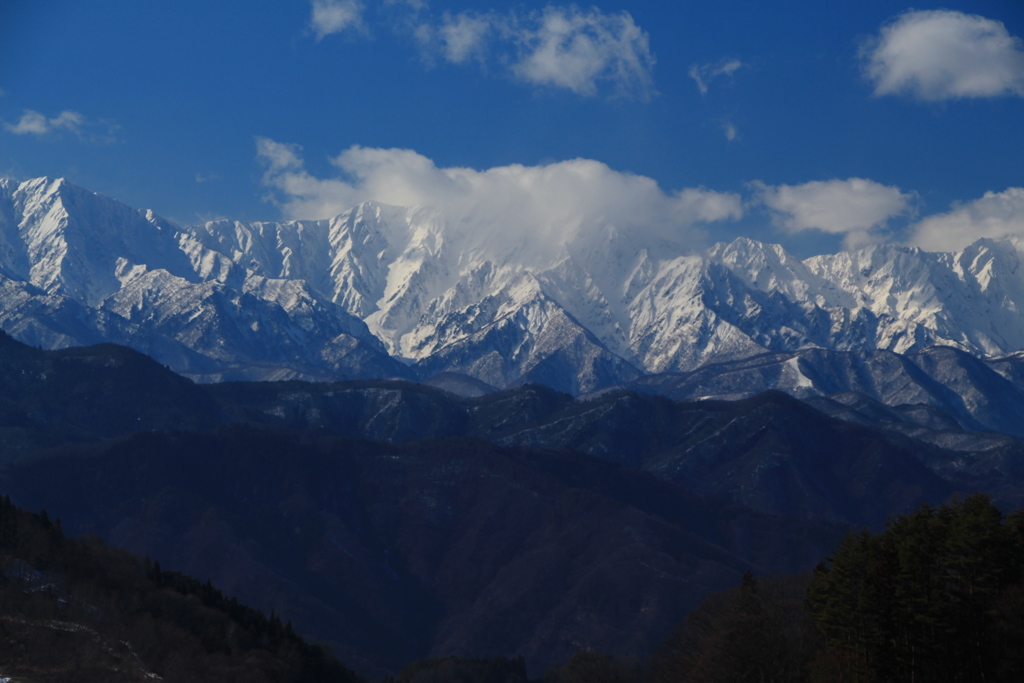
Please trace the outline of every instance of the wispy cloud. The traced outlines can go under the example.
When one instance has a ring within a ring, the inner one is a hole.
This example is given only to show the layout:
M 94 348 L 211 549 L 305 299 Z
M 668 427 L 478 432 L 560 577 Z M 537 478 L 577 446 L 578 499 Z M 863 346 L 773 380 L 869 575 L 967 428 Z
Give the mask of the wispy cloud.
M 1024 96 L 1024 47 L 1020 38 L 1012 36 L 1001 22 L 974 15 L 948 10 L 907 11 L 881 29 L 880 34 L 865 44 L 861 51 L 865 76 L 875 85 L 874 95 L 906 95 L 926 101 L 1008 95 Z
M 301 169 L 304 163 L 300 155 L 302 150 L 298 145 L 281 143 L 265 137 L 256 137 L 257 156 L 267 165 L 267 174 L 274 174 L 285 170 Z
M 79 112 L 67 110 L 52 118 L 33 110 L 25 110 L 19 120 L 14 123 L 3 122 L 4 131 L 17 135 L 33 135 L 39 137 L 69 133 L 86 142 L 104 144 L 109 144 L 117 141 L 117 134 L 121 127 L 107 120 L 91 121 Z
M 187 224 L 203 224 L 213 222 L 227 221 L 231 219 L 222 214 L 206 212 L 199 212 L 195 214 L 195 221 Z M 186 224 L 184 222 L 174 221 L 182 225 Z
M 310 24 L 318 40 L 322 40 L 326 36 L 347 31 L 366 32 L 363 14 L 366 9 L 360 0 L 312 0 L 312 13 Z
M 688 75 L 694 80 L 699 91 L 702 96 L 707 94 L 709 84 L 718 77 L 725 76 L 730 76 L 745 65 L 739 59 L 726 59 L 716 63 L 697 65 L 693 65 L 689 68 Z
M 31 134 L 40 136 L 59 131 L 68 131 L 80 135 L 86 118 L 78 112 L 68 110 L 61 112 L 56 118 L 48 118 L 44 115 L 34 110 L 25 110 L 18 122 L 14 124 L 4 123 L 4 129 L 17 135 Z
M 483 64 L 487 61 L 489 47 L 495 34 L 501 25 L 500 19 L 494 15 L 465 12 L 455 15 L 445 12 L 437 26 L 425 21 L 416 25 L 415 34 L 421 50 L 428 59 L 439 58 L 452 64 L 463 64 L 474 58 Z
M 986 192 L 984 196 L 971 202 L 955 206 L 948 212 L 928 216 L 915 225 L 909 243 L 931 251 L 951 251 L 961 249 L 980 238 L 996 239 L 1010 236 L 1024 238 L 1024 188 L 1016 187 L 1000 192 Z
M 439 17 L 430 13 L 426 2 L 419 0 L 385 0 L 382 6 L 391 8 L 389 17 L 398 19 L 399 30 L 411 34 L 427 62 L 443 62 L 460 65 L 475 63 L 489 73 L 504 73 L 521 82 L 537 86 L 568 90 L 582 96 L 595 96 L 607 85 L 615 95 L 648 100 L 655 92 L 652 73 L 655 60 L 650 48 L 648 34 L 639 27 L 628 12 L 608 13 L 596 8 L 584 10 L 574 5 L 562 6 L 550 5 L 539 11 L 481 11 L 443 12 Z M 312 26 L 318 40 L 328 35 L 353 30 L 367 33 L 366 17 L 373 14 L 360 0 L 312 0 Z
M 721 125 L 723 133 L 728 141 L 732 142 L 738 139 L 739 135 L 737 128 L 731 121 L 723 121 Z
M 437 167 L 433 161 L 411 150 L 352 147 L 331 160 L 339 173 L 333 178 L 316 178 L 306 170 L 297 147 L 262 138 L 257 141 L 257 151 L 267 170 L 263 181 L 280 197 L 282 210 L 287 218 L 322 218 L 334 216 L 363 201 L 374 200 L 391 205 L 425 207 L 438 212 L 453 229 L 466 229 L 465 239 L 476 240 L 481 249 L 496 249 L 525 244 L 548 254 L 575 235 L 609 225 L 636 231 L 651 231 L 658 235 L 686 241 L 694 224 L 737 219 L 743 214 L 741 197 L 696 187 L 667 193 L 652 178 L 616 171 L 597 161 L 578 159 L 536 166 L 513 165 L 482 170 Z
M 219 179 L 219 175 L 215 173 L 201 174 L 203 173 L 197 173 L 195 177 L 195 182 L 201 184 L 214 181 Z
M 652 72 L 655 60 L 650 50 L 648 35 L 637 25 L 628 13 L 606 14 L 595 8 L 584 12 L 573 6 L 566 8 L 548 6 L 543 12 L 522 17 L 511 15 L 502 36 L 516 44 L 517 58 L 511 69 L 520 80 L 535 84 L 565 88 L 581 95 L 591 96 L 597 94 L 599 80 L 611 83 L 617 94 L 649 99 L 654 92 Z
M 798 185 L 769 186 L 759 182 L 752 183 L 757 199 L 771 211 L 776 226 L 790 233 L 814 230 L 843 235 L 845 248 L 856 248 L 882 239 L 880 232 L 893 217 L 912 214 L 915 194 L 902 192 L 899 188 L 883 185 L 867 179 L 852 178 L 845 180 L 814 181 Z

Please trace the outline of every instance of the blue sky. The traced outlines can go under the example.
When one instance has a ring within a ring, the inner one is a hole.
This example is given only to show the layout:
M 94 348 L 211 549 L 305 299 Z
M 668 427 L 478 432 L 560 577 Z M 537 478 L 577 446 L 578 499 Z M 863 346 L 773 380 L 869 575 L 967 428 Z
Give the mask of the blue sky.
M 56 176 L 186 224 L 217 217 L 257 220 L 321 216 L 359 200 L 428 201 L 464 206 L 473 193 L 474 211 L 485 211 L 512 196 L 507 189 L 549 185 L 543 209 L 568 214 L 587 206 L 612 220 L 678 221 L 710 241 L 742 235 L 779 242 L 802 256 L 881 241 L 907 242 L 934 249 L 958 248 L 968 236 L 1024 233 L 1024 4 L 1017 0 L 906 3 L 875 0 L 860 2 L 599 2 L 583 4 L 394 0 L 205 1 L 11 0 L 0 5 L 0 176 Z M 619 198 L 635 174 L 645 181 L 650 214 Z

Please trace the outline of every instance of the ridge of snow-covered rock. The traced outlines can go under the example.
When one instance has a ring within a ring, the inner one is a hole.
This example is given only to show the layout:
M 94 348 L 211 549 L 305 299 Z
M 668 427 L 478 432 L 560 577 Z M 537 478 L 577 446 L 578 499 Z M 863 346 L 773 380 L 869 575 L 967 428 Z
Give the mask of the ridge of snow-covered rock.
M 0 272 L 3 276 L 0 322 L 14 337 L 49 348 L 109 341 L 125 343 L 150 354 L 179 371 L 196 376 L 227 370 L 245 378 L 245 367 L 280 367 L 272 376 L 334 377 L 409 375 L 402 364 L 388 357 L 380 341 L 371 334 L 364 323 L 290 273 L 289 248 L 316 254 L 316 244 L 300 231 L 294 236 L 273 224 L 264 224 L 265 234 L 249 232 L 244 224 L 233 224 L 236 249 L 218 230 L 184 230 L 148 211 L 142 212 L 111 199 L 82 190 L 61 179 L 42 178 L 21 183 L 15 188 L 8 182 L 0 199 Z M 243 258 L 247 254 L 263 255 L 265 262 Z M 344 367 L 346 357 L 360 368 Z M 319 263 L 306 268 L 315 274 Z M 280 238 L 271 243 L 268 233 Z
M 687 372 L 709 363 L 738 360 L 758 354 L 822 348 L 843 351 L 912 353 L 943 344 L 986 358 L 1024 352 L 1024 277 L 1020 269 L 1024 240 L 981 240 L 956 253 L 931 253 L 890 244 L 799 260 L 781 247 L 742 238 L 697 253 L 662 237 L 658 243 L 625 225 L 573 225 L 562 244 L 542 244 L 500 232 L 499 217 L 479 217 L 481 225 L 451 224 L 429 207 L 397 207 L 368 202 L 326 220 L 270 222 L 216 221 L 185 228 L 57 179 L 42 178 L 19 183 L 0 180 L 0 324 L 16 337 L 49 347 L 111 339 L 154 352 L 173 368 L 204 377 L 237 376 L 250 366 L 267 376 L 346 377 L 375 372 L 396 374 L 458 372 L 498 387 L 536 378 L 577 393 L 627 381 L 644 372 Z M 795 382 L 812 381 L 790 364 Z
M 740 359 L 709 364 L 692 371 L 647 375 L 621 387 L 643 392 L 663 394 L 677 400 L 735 400 L 749 397 L 771 389 L 783 391 L 803 400 L 824 396 L 846 404 L 867 400 L 899 408 L 905 417 L 919 412 L 928 421 L 940 415 L 954 425 L 943 429 L 987 430 L 1024 437 L 1024 424 L 1020 419 L 1024 407 L 1024 353 L 996 359 L 982 359 L 949 346 L 934 346 L 908 355 L 885 350 L 840 351 L 818 348 L 763 353 Z M 901 417 L 900 421 L 921 424 L 916 418 Z

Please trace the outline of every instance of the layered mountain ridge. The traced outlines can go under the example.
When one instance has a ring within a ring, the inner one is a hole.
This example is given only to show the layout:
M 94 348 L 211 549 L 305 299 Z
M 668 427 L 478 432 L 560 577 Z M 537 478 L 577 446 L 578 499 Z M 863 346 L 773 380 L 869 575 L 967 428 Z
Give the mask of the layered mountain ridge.
M 779 247 L 743 238 L 698 253 L 629 225 L 580 225 L 559 244 L 533 244 L 527 236 L 495 235 L 495 218 L 483 218 L 480 225 L 452 224 L 430 207 L 395 207 L 367 202 L 329 220 L 247 223 L 220 220 L 186 228 L 60 180 L 41 178 L 20 183 L 0 180 L 0 327 L 25 343 L 55 348 L 109 341 L 132 346 L 193 379 L 344 379 L 398 377 L 417 380 L 454 372 L 502 389 L 533 380 L 576 395 L 638 380 L 651 373 L 689 373 L 710 363 L 734 362 L 764 353 L 803 353 L 810 349 L 867 354 L 884 351 L 908 355 L 941 344 L 987 359 L 1024 351 L 1024 277 L 1019 269 L 1024 242 L 980 240 L 958 253 L 933 253 L 886 244 L 801 261 Z
M 683 402 L 624 390 L 578 399 L 536 384 L 469 399 L 414 382 L 375 380 L 336 383 L 234 382 L 197 385 L 131 349 L 110 344 L 53 351 L 35 350 L 0 333 L 0 441 L 4 446 L 0 485 L 16 504 L 58 516 L 69 533 L 96 533 L 106 540 L 206 580 L 328 642 L 356 669 L 380 676 L 422 656 L 523 656 L 536 672 L 586 646 L 629 657 L 645 654 L 705 593 L 735 583 L 746 569 L 761 573 L 808 570 L 849 526 L 881 528 L 888 516 L 974 490 L 987 491 L 1008 510 L 1024 501 L 1023 439 L 961 430 L 951 415 L 912 404 L 896 408 L 827 398 L 812 405 L 772 390 L 743 401 Z M 814 408 L 831 404 L 847 411 L 840 421 Z M 979 423 L 994 414 L 978 410 Z

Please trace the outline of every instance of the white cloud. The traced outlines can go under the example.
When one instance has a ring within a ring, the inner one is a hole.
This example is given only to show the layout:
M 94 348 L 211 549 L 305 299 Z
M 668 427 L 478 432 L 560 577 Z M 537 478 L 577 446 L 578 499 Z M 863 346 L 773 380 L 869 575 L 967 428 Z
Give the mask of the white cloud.
M 28 134 L 44 135 L 51 130 L 48 118 L 38 112 L 30 110 L 26 110 L 17 124 L 4 124 L 6 130 L 19 135 Z
M 362 0 L 312 0 L 311 26 L 318 41 L 328 35 L 351 30 L 368 34 L 365 15 L 383 12 L 382 8 L 397 8 L 386 16 L 397 32 L 411 34 L 428 64 L 438 60 L 461 65 L 474 61 L 487 71 L 493 66 L 519 80 L 534 85 L 566 89 L 584 96 L 595 96 L 603 85 L 609 85 L 616 94 L 647 100 L 655 93 L 652 72 L 655 61 L 650 49 L 648 34 L 639 27 L 628 12 L 609 14 L 594 7 L 584 11 L 575 5 L 561 6 L 550 5 L 539 11 L 511 10 L 507 12 L 485 11 L 443 12 L 439 19 L 431 16 L 426 0 L 386 0 L 369 10 Z M 735 66 L 723 65 L 723 73 L 730 73 L 740 65 L 737 61 Z
M 736 140 L 738 137 L 738 131 L 735 125 L 728 121 L 721 123 L 723 132 L 727 140 L 731 142 Z
M 981 238 L 1024 237 L 1024 188 L 1009 188 L 1002 193 L 986 192 L 984 196 L 967 204 L 955 206 L 948 212 L 927 217 L 914 226 L 910 244 L 932 251 L 957 251 Z
M 53 129 L 65 129 L 73 132 L 78 131 L 85 121 L 83 115 L 77 112 L 71 111 L 63 111 L 58 117 L 50 120 L 50 124 Z
M 466 12 L 454 16 L 447 12 L 442 16 L 442 21 L 435 33 L 439 47 L 445 60 L 455 64 L 462 64 L 473 58 L 483 61 L 486 57 L 487 40 L 494 28 L 494 18 L 489 15 L 478 15 Z
M 463 239 L 473 240 L 481 248 L 492 249 L 527 244 L 542 254 L 578 234 L 610 224 L 624 230 L 644 232 L 683 241 L 694 224 L 737 219 L 743 215 L 740 196 L 695 187 L 672 193 L 663 191 L 652 178 L 616 171 L 597 161 L 578 159 L 537 166 L 512 165 L 482 170 L 437 167 L 431 160 L 411 150 L 352 147 L 331 161 L 341 171 L 338 178 L 319 179 L 305 171 L 294 147 L 263 139 L 258 144 L 258 152 L 269 168 L 264 182 L 283 196 L 282 210 L 288 218 L 322 218 L 334 216 L 367 199 L 398 206 L 426 207 L 439 212 L 449 226 L 464 231 Z
M 760 201 L 772 211 L 775 224 L 788 232 L 795 233 L 812 229 L 829 233 L 845 235 L 843 244 L 848 248 L 855 248 L 878 240 L 877 230 L 883 227 L 891 218 L 912 213 L 913 194 L 900 192 L 899 188 L 886 186 L 867 179 L 852 178 L 845 180 L 815 181 L 793 186 L 788 185 L 768 186 L 759 182 L 752 183 Z
M 736 71 L 745 65 L 738 59 L 727 59 L 713 64 L 693 65 L 689 68 L 688 75 L 694 80 L 701 95 L 706 95 L 708 88 L 708 84 L 719 76 L 730 76 Z
M 25 110 L 19 121 L 15 124 L 4 123 L 4 127 L 7 131 L 18 135 L 31 134 L 42 136 L 52 132 L 64 130 L 80 135 L 82 127 L 85 123 L 85 119 L 82 114 L 72 111 L 64 111 L 55 118 L 48 118 L 39 112 L 31 110 Z
M 506 14 L 469 12 L 445 13 L 436 25 L 427 20 L 419 20 L 413 32 L 427 57 L 437 57 L 454 64 L 462 64 L 474 59 L 485 65 L 492 62 L 509 69 L 518 80 L 535 85 L 567 89 L 582 96 L 595 96 L 601 83 L 609 83 L 617 94 L 649 99 L 654 92 L 651 72 L 655 61 L 650 49 L 648 35 L 638 27 L 629 13 L 607 14 L 595 8 L 584 11 L 573 5 L 568 7 L 547 6 L 543 11 L 521 14 L 513 10 Z
M 647 100 L 654 92 L 651 73 L 655 60 L 650 50 L 648 35 L 638 27 L 627 12 L 614 15 L 605 14 L 596 8 L 583 12 L 574 6 L 563 8 L 548 6 L 539 16 L 533 15 L 526 22 L 510 21 L 509 35 L 519 46 L 519 59 L 511 68 L 519 78 L 531 83 L 565 88 L 582 95 L 596 95 L 598 80 L 609 80 L 620 94 L 631 94 Z
M 904 94 L 931 101 L 969 97 L 990 97 L 1012 94 L 1024 97 L 1024 48 L 1020 39 L 1010 35 L 1003 23 L 979 16 L 949 10 L 908 11 L 881 29 L 880 35 L 865 45 L 862 51 L 865 75 L 875 84 L 875 95 Z
M 364 6 L 360 0 L 312 0 L 312 7 L 311 26 L 316 34 L 317 40 L 321 40 L 326 36 L 350 29 L 360 32 L 365 32 L 366 28 L 363 18 Z
M 301 150 L 297 145 L 291 145 L 277 142 L 265 137 L 256 137 L 257 155 L 268 165 L 268 173 L 273 174 L 281 171 L 301 168 L 303 163 L 299 154 Z

